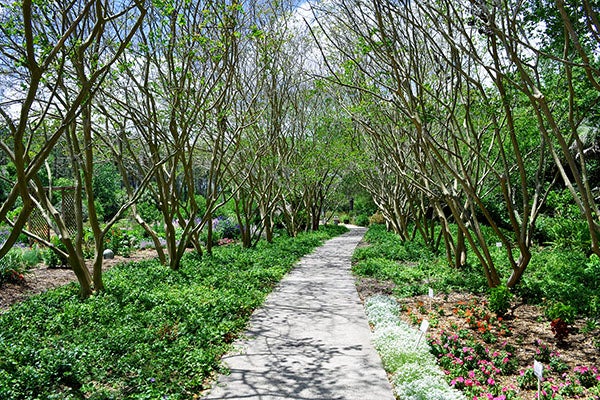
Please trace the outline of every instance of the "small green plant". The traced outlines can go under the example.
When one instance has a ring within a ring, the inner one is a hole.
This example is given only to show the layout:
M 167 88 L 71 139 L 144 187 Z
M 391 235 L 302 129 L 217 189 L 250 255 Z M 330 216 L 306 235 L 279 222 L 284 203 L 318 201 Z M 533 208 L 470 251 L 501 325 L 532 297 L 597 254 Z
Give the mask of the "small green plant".
M 542 341 L 538 339 L 533 343 L 536 347 L 535 352 L 536 350 L 535 358 L 537 361 L 545 363 L 549 363 L 552 352 L 548 345 L 542 342 Z
M 569 370 L 570 369 L 568 365 L 560 357 L 557 353 L 553 352 L 550 356 L 550 360 L 549 365 L 552 370 L 553 371 L 557 373 L 561 374 Z
M 385 223 L 385 220 L 382 213 L 378 211 L 376 213 L 372 215 L 369 219 L 370 224 L 379 224 L 381 225 Z
M 25 279 L 24 274 L 27 268 L 25 261 L 23 259 L 23 250 L 19 248 L 11 248 L 5 256 L 0 259 L 0 286 L 4 283 L 10 283 L 21 284 L 25 283 Z
M 595 386 L 599 382 L 597 378 L 599 370 L 595 367 L 581 366 L 576 366 L 574 369 L 574 374 L 576 378 L 580 383 L 583 387 L 588 388 Z
M 567 324 L 572 324 L 575 319 L 577 314 L 577 310 L 573 306 L 559 302 L 555 302 L 548 306 L 545 311 L 545 314 L 547 318 L 553 321 L 559 319 Z
M 46 265 L 50 268 L 57 268 L 62 266 L 67 265 L 67 259 L 61 256 L 55 251 L 51 248 L 47 248 L 42 257 Z M 56 248 L 65 252 L 67 251 L 66 247 L 63 244 L 58 237 L 52 237 L 51 242 Z
M 230 218 L 221 216 L 216 218 L 212 220 L 213 229 L 213 233 L 217 240 L 226 238 L 227 239 L 238 239 L 241 233 L 239 225 Z
M 513 295 L 511 291 L 504 285 L 500 285 L 490 289 L 489 302 L 488 306 L 491 311 L 495 312 L 498 316 L 502 316 L 506 314 L 510 308 Z
M 32 267 L 38 264 L 42 261 L 42 254 L 38 246 L 34 245 L 33 247 L 29 248 L 24 248 L 22 252 L 22 259 L 24 264 L 28 267 Z
M 116 254 L 122 255 L 124 257 L 129 257 L 134 248 L 136 248 L 137 238 L 132 234 L 125 230 L 116 227 L 112 227 L 107 233 L 104 240 L 105 244 L 105 248 L 112 250 Z
M 597 320 L 592 318 L 589 318 L 585 320 L 585 325 L 581 328 L 581 332 L 585 334 L 586 334 L 590 333 L 599 328 L 599 324 Z
M 535 389 L 537 385 L 537 378 L 532 367 L 520 371 L 520 375 L 517 379 L 518 384 L 521 389 L 526 390 Z

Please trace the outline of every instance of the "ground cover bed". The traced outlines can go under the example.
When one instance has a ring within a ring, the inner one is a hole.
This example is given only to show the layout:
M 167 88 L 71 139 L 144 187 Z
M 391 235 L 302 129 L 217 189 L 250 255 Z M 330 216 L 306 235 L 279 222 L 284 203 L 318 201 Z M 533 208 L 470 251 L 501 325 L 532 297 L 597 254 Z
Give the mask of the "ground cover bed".
M 221 356 L 229 349 L 235 337 L 243 330 L 252 311 L 261 304 L 266 295 L 299 258 L 329 238 L 343 232 L 344 227 L 330 227 L 318 232 L 300 234 L 297 238 L 278 237 L 273 244 L 259 243 L 256 249 L 243 249 L 236 244 L 216 247 L 212 256 L 197 257 L 192 253 L 186 255 L 179 271 L 173 271 L 153 260 L 119 264 L 105 274 L 106 291 L 84 301 L 78 300 L 78 288 L 74 283 L 36 295 L 15 304 L 0 315 L 0 399 L 160 399 L 198 399 L 219 370 Z
M 600 399 L 600 331 L 597 317 L 593 313 L 593 309 L 577 308 L 582 296 L 593 302 L 595 293 L 584 288 L 578 292 L 571 292 L 572 303 L 558 294 L 551 298 L 552 289 L 543 287 L 546 283 L 539 277 L 540 290 L 548 296 L 534 304 L 519 292 L 509 294 L 504 298 L 490 292 L 474 276 L 464 276 L 462 286 L 452 272 L 443 271 L 433 258 L 421 259 L 413 243 L 406 247 L 381 232 L 367 234 L 372 243 L 363 243 L 355 254 L 354 270 L 357 274 L 357 287 L 362 299 L 370 299 L 382 294 L 396 299 L 398 318 L 417 333 L 423 320 L 430 322 L 426 337 L 430 350 L 450 386 L 460 390 L 466 398 L 481 400 L 538 399 L 537 382 L 533 367 L 535 359 L 543 365 L 543 380 L 541 384 L 540 399 Z M 576 287 L 577 283 L 566 280 L 555 284 Z M 550 276 L 551 271 L 535 271 Z M 461 273 L 476 273 L 468 270 Z M 577 266 L 569 265 L 573 271 Z M 435 287 L 432 293 L 428 290 Z

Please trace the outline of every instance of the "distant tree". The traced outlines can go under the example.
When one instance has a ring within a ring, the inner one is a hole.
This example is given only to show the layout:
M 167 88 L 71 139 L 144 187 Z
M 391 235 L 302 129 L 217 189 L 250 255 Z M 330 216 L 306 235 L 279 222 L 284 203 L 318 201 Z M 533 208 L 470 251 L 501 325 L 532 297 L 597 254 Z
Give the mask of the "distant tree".
M 130 48 L 120 65 L 121 75 L 115 75 L 113 85 L 102 94 L 106 100 L 105 114 L 113 128 L 111 138 L 107 143 L 118 162 L 128 193 L 133 193 L 133 182 L 152 181 L 148 187 L 160 211 L 165 231 L 167 259 L 154 229 L 141 216 L 136 207 L 132 208 L 135 218 L 153 239 L 161 261 L 176 270 L 186 249 L 191 244 L 201 253 L 200 232 L 206 226 L 209 232 L 209 239 L 206 244 L 210 252 L 211 221 L 215 211 L 232 195 L 230 164 L 239 148 L 242 129 L 248 123 L 245 105 L 237 100 L 239 87 L 236 80 L 243 25 L 243 11 L 240 4 L 221 1 L 194 2 L 175 1 L 153 6 L 136 42 Z M 201 193 L 198 184 L 202 183 L 206 203 L 198 204 L 196 195 Z

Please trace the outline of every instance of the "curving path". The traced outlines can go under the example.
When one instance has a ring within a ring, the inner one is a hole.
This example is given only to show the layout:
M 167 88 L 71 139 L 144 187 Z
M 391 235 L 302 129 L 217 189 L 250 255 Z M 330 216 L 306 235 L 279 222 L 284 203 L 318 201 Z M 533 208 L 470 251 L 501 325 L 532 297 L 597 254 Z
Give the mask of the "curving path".
M 253 314 L 246 339 L 236 344 L 237 351 L 223 358 L 231 373 L 220 377 L 217 384 L 204 399 L 239 399 L 266 400 L 281 399 L 364 400 L 394 400 L 392 390 L 378 355 L 370 342 L 371 334 L 350 270 L 352 253 L 365 232 L 365 228 L 351 227 L 351 231 L 341 236 L 328 241 L 313 253 L 303 258 L 268 297 L 263 307 Z

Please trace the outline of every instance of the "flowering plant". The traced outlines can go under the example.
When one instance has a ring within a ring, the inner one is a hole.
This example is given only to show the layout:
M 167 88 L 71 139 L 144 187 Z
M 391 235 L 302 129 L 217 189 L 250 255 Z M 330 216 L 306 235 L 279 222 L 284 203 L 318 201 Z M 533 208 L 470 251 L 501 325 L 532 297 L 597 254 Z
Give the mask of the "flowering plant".
M 235 240 L 228 238 L 221 238 L 223 239 L 219 239 L 217 243 L 219 246 L 223 246 L 231 244 L 235 242 Z
M 515 347 L 507 342 L 508 337 L 512 335 L 510 320 L 506 321 L 488 310 L 485 302 L 476 300 L 457 302 L 448 321 L 439 321 L 439 329 L 430 330 L 428 342 L 439 366 L 443 369 L 450 386 L 462 392 L 467 398 L 482 400 L 490 399 L 495 400 L 528 399 L 537 396 L 537 378 L 531 366 L 519 370 L 519 364 L 523 362 L 523 357 L 519 358 Z M 545 364 L 544 378 L 541 386 L 540 399 L 595 398 L 600 399 L 600 376 L 596 367 L 569 367 L 558 352 L 554 351 L 548 344 L 536 339 L 533 343 L 533 354 L 529 351 L 529 362 L 535 359 Z M 403 318 L 412 322 L 431 317 L 432 311 L 425 316 L 418 307 L 403 306 Z M 489 340 L 487 336 L 493 336 L 495 340 Z M 436 310 L 435 316 L 439 317 L 440 313 Z M 507 336 L 506 342 L 500 339 Z M 405 313 L 410 310 L 410 316 Z
M 574 369 L 574 376 L 584 388 L 589 388 L 596 385 L 600 383 L 600 376 L 596 367 L 576 366 Z

